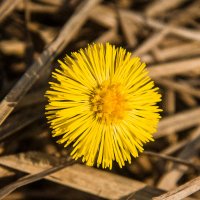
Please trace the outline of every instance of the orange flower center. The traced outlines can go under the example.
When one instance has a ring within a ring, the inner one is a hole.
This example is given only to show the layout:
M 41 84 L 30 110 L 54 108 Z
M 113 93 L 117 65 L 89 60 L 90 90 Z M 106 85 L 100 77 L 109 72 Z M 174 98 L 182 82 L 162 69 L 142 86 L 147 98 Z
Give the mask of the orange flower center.
M 95 114 L 96 117 L 108 123 L 118 122 L 118 121 L 123 119 L 125 114 L 125 112 L 127 109 L 127 102 L 125 98 L 126 95 L 124 93 L 121 85 L 117 83 L 113 84 L 110 84 L 110 82 L 106 81 L 94 90 L 91 100 L 92 110 Z

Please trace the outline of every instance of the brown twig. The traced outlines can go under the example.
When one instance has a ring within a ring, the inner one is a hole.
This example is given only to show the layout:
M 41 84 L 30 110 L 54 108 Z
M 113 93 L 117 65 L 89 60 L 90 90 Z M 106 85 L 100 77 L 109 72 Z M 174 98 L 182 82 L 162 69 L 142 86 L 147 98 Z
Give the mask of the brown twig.
M 193 126 L 198 125 L 199 125 L 200 121 L 200 108 L 196 108 L 188 111 L 185 111 L 169 117 L 165 117 L 165 118 L 161 120 L 158 126 L 158 130 L 156 134 L 153 136 L 156 138 L 158 138 L 170 135 L 173 132 L 180 131 Z
M 185 146 L 191 143 L 192 141 L 197 140 L 198 140 L 198 139 L 200 136 L 200 126 L 196 127 L 198 128 L 194 128 L 196 129 L 192 131 L 191 132 L 190 136 L 189 136 L 182 140 L 178 142 L 173 145 L 170 146 L 162 151 L 162 153 L 168 155 L 173 153 Z
M 16 55 L 22 57 L 24 55 L 25 49 L 25 43 L 21 42 L 23 41 L 13 40 L 3 40 L 5 41 L 1 41 L 0 44 L 0 51 L 4 53 L 6 55 Z
M 200 55 L 200 43 L 198 42 L 191 42 L 187 43 L 182 43 L 171 47 L 165 48 L 159 49 L 161 48 L 155 49 L 154 50 L 154 55 L 156 56 L 156 60 L 159 61 L 166 61 L 170 59 L 174 59 L 183 58 L 191 56 Z
M 43 113 L 43 109 L 39 107 L 35 107 L 33 108 L 29 108 L 14 114 L 13 116 L 10 116 L 10 118 L 8 118 L 7 122 L 1 126 L 0 127 L 0 143 L 8 137 L 20 130 L 41 118 L 44 117 Z
M 188 84 L 184 84 L 170 80 L 171 79 L 156 79 L 156 83 L 157 82 L 162 85 L 164 85 L 164 86 L 175 90 L 179 92 L 182 92 L 187 93 L 196 97 L 200 98 L 200 94 L 199 90 L 192 87 Z
M 188 169 L 187 167 L 182 165 L 182 166 L 173 165 L 173 168 L 165 173 L 160 179 L 158 183 L 158 187 L 162 189 L 166 188 L 167 185 L 168 190 L 172 189 L 175 187 L 176 187 L 178 181 L 182 176 Z M 198 152 L 200 145 L 200 127 L 197 127 L 192 133 L 192 138 L 189 140 L 188 141 L 182 150 L 178 153 L 177 158 L 178 158 L 189 161 L 190 163 L 193 159 L 195 155 L 196 156 L 198 153 Z M 169 181 L 170 179 L 170 183 Z
M 153 65 L 151 68 L 151 65 L 148 69 L 149 71 L 149 75 L 153 78 L 168 76 L 183 74 L 189 72 L 196 70 L 200 71 L 200 58 L 196 57 L 195 58 L 187 59 L 179 61 L 170 62 L 161 64 Z
M 43 13 L 54 14 L 58 12 L 59 11 L 59 7 L 58 6 L 50 5 L 40 4 L 35 2 L 29 1 L 27 2 L 29 9 L 30 7 L 30 12 L 35 13 Z M 22 11 L 26 9 L 24 3 L 22 2 L 17 6 L 17 10 L 18 10 Z
M 194 30 L 186 28 L 174 26 L 168 25 L 162 22 L 156 20 L 149 17 L 145 17 L 142 15 L 136 12 L 131 11 L 123 10 L 124 14 L 126 14 L 126 16 L 133 20 L 133 24 L 135 22 L 142 24 L 140 25 L 147 25 L 155 29 L 160 30 L 167 29 L 170 31 L 168 32 L 181 37 L 189 39 L 196 41 L 200 41 L 200 36 L 199 31 Z
M 22 0 L 4 0 L 0 5 L 0 23 L 15 9 Z
M 144 151 L 144 154 L 151 156 L 157 157 L 160 158 L 174 162 L 179 164 L 186 165 L 186 166 L 194 168 L 196 170 L 200 171 L 200 166 L 194 164 L 190 162 L 186 161 L 182 159 L 171 156 L 166 155 L 154 152 L 148 151 Z
M 147 16 L 156 17 L 154 16 L 159 16 L 159 14 L 160 14 L 171 9 L 176 7 L 180 4 L 184 2 L 186 0 L 169 0 L 167 1 L 156 1 L 151 4 L 147 7 L 146 12 L 145 12 Z
M 117 20 L 117 16 L 114 10 L 109 7 L 101 5 L 97 6 L 96 6 L 90 14 L 90 18 L 93 20 L 106 27 L 116 27 Z M 131 19 L 133 24 L 146 25 L 157 30 L 161 30 L 166 28 L 169 26 L 168 25 L 164 23 L 149 17 L 145 17 L 139 13 L 133 11 L 121 9 L 120 10 L 121 15 L 123 12 L 123 16 L 130 19 L 130 21 Z M 180 27 L 175 26 L 171 26 L 169 32 L 180 37 L 196 41 L 200 41 L 200 32 L 196 30 Z
M 63 163 L 45 170 L 36 174 L 28 175 L 16 181 L 15 182 L 8 185 L 1 189 L 0 190 L 0 199 L 2 199 L 9 195 L 12 192 L 18 188 L 19 188 L 28 184 L 32 183 L 41 179 L 62 169 L 68 166 L 70 166 L 78 162 L 74 160 L 68 160 Z
M 186 197 L 187 197 L 192 194 L 200 190 L 200 176 L 188 182 L 183 185 L 179 186 L 179 187 L 172 190 L 158 197 L 153 198 L 153 200 L 180 200 L 185 198 Z

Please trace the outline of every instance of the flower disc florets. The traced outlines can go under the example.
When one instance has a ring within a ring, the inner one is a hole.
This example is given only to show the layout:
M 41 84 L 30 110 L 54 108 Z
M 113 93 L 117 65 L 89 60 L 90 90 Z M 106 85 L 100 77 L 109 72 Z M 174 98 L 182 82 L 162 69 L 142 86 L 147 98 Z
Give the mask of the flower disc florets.
M 110 83 L 110 81 L 106 81 L 96 88 L 91 96 L 91 106 L 95 116 L 101 123 L 105 123 L 110 124 L 120 122 L 124 117 L 128 108 L 128 103 L 127 96 L 124 92 L 122 87 L 121 84 L 117 83 Z

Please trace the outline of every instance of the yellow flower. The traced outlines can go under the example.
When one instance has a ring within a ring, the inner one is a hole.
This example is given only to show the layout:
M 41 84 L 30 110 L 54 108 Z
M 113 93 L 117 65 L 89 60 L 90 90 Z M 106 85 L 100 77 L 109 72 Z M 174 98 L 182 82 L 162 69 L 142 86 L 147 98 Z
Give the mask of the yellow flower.
M 81 158 L 88 166 L 92 166 L 97 163 L 98 168 L 101 164 L 103 168 L 112 168 L 113 161 L 116 161 L 120 167 L 124 166 L 126 161 L 131 162 L 131 155 L 138 158 L 138 152 L 143 152 L 143 144 L 153 140 L 152 134 L 156 132 L 156 128 L 160 117 L 159 113 L 161 110 L 155 104 L 161 100 L 161 95 L 157 93 L 158 88 L 154 88 L 154 82 L 149 78 L 148 73 L 145 68 L 145 64 L 140 62 L 138 57 L 131 58 L 131 54 L 121 47 L 117 48 L 108 43 L 104 46 L 103 44 L 96 44 L 88 45 L 88 47 L 77 52 L 72 53 L 71 57 L 66 56 L 63 62 L 59 60 L 61 69 L 56 69 L 52 76 L 58 81 L 50 83 L 50 89 L 46 92 L 49 102 L 46 108 L 47 119 L 51 125 L 53 137 L 60 136 L 58 143 L 62 143 L 66 147 L 72 144 L 73 148 L 71 155 L 74 159 Z

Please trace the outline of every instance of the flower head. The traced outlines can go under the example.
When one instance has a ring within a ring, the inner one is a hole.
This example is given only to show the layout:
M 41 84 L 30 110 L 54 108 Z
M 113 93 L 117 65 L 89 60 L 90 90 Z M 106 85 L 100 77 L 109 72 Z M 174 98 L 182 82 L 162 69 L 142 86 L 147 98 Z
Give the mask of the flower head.
M 111 169 L 114 160 L 118 163 L 120 167 L 124 166 L 126 161 L 131 162 L 131 155 L 138 158 L 138 152 L 143 152 L 143 144 L 153 140 L 152 134 L 156 132 L 156 128 L 160 117 L 159 113 L 160 109 L 155 104 L 161 100 L 161 95 L 157 93 L 158 88 L 154 87 L 154 83 L 147 74 L 144 63 L 141 63 L 138 57 L 131 58 L 131 54 L 122 48 L 117 48 L 108 43 L 104 46 L 103 44 L 94 44 L 90 45 L 86 48 L 74 53 L 70 56 L 66 56 L 63 61 L 59 61 L 61 69 L 56 69 L 52 76 L 57 82 L 50 82 L 50 89 L 46 92 L 49 102 L 46 108 L 47 119 L 51 125 L 53 137 L 58 136 L 61 138 L 57 141 L 66 147 L 72 144 L 73 148 L 71 154 L 74 159 L 81 158 L 87 165 L 92 166 L 96 163 L 104 168 L 108 167 Z

